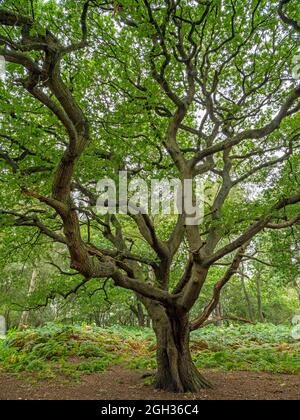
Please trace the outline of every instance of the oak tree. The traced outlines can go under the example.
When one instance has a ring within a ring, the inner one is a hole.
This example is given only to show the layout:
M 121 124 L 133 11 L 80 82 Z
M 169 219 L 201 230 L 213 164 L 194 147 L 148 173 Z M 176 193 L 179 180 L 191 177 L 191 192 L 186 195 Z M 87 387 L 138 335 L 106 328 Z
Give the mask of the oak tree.
M 211 385 L 198 371 L 193 363 L 189 347 L 190 332 L 205 324 L 217 307 L 222 290 L 237 271 L 254 237 L 267 229 L 286 229 L 300 221 L 300 192 L 294 176 L 299 171 L 300 105 L 300 86 L 293 76 L 299 40 L 299 25 L 295 1 L 254 0 L 246 4 L 241 0 L 156 0 L 120 1 L 76 0 L 16 2 L 2 1 L 0 12 L 0 52 L 7 64 L 7 78 L 1 85 L 1 126 L 0 171 L 4 188 L 9 188 L 9 196 L 2 191 L 1 217 L 8 223 L 36 230 L 68 249 L 71 270 L 81 274 L 83 278 L 73 292 L 93 279 L 112 279 L 115 286 L 133 291 L 147 309 L 157 337 L 157 388 L 178 392 L 195 391 Z M 193 227 L 186 223 L 187 214 L 157 217 L 140 212 L 126 216 L 117 214 L 99 215 L 96 210 L 98 179 L 115 176 L 120 171 L 126 171 L 131 180 L 141 176 L 147 184 L 154 178 L 178 177 L 182 182 L 201 176 L 210 186 L 206 199 L 204 221 Z M 204 309 L 194 320 L 189 313 L 198 299 L 214 266 L 224 261 L 228 264 Z M 174 264 L 179 264 L 181 275 L 174 279 Z

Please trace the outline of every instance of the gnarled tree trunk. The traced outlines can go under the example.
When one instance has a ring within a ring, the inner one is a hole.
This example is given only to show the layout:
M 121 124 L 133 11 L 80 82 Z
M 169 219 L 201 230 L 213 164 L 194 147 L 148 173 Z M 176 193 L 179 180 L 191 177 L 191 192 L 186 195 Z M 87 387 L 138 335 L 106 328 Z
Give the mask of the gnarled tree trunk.
M 196 392 L 204 388 L 211 388 L 211 384 L 201 375 L 192 360 L 189 345 L 189 340 L 190 334 L 188 318 L 187 314 L 183 313 L 179 313 L 178 308 L 171 313 L 166 311 L 167 310 L 158 304 L 151 307 L 151 316 L 157 339 L 157 367 L 156 388 L 174 392 Z

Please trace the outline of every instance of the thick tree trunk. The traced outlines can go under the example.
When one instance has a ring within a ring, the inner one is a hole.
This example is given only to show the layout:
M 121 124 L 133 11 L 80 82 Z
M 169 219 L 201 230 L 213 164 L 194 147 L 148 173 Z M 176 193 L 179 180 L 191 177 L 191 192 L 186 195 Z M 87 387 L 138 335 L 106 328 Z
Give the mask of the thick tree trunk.
M 165 309 L 158 305 L 155 312 L 154 316 L 152 316 L 153 324 L 157 339 L 157 369 L 156 388 L 174 392 L 195 392 L 205 388 L 211 388 L 211 384 L 200 374 L 193 362 L 189 347 L 189 338 L 190 334 L 188 318 L 186 314 L 167 314 Z

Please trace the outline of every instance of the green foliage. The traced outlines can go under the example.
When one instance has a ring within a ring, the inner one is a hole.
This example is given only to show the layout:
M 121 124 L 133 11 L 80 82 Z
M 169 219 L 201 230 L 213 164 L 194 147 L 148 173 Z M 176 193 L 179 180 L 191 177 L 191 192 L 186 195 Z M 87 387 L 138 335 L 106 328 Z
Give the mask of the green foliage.
M 109 329 L 102 329 L 97 327 L 81 326 L 68 326 L 56 324 L 47 324 L 46 326 L 32 330 L 27 330 L 22 332 L 10 331 L 6 340 L 0 341 L 0 363 L 6 369 L 16 372 L 29 372 L 38 374 L 38 377 L 52 377 L 60 375 L 75 377 L 83 373 L 90 373 L 104 371 L 112 364 L 126 361 L 129 356 L 145 354 L 153 348 L 153 336 L 149 329 L 145 334 L 137 330 L 113 328 Z
M 154 334 L 150 329 L 124 328 L 114 328 L 102 329 L 97 327 L 81 326 L 68 326 L 49 324 L 43 327 L 22 332 L 11 331 L 7 339 L 0 342 L 0 363 L 3 368 L 16 373 L 29 373 L 35 377 L 42 378 L 64 377 L 78 380 L 82 374 L 90 374 L 104 371 L 114 364 L 120 363 L 132 369 L 145 370 L 152 370 L 156 368 L 156 360 L 155 353 L 156 347 Z M 291 328 L 287 326 L 277 326 L 270 324 L 259 324 L 251 326 L 209 327 L 199 330 L 192 334 L 191 347 L 194 360 L 199 369 L 214 368 L 229 370 L 242 370 L 261 371 L 281 373 L 300 373 L 300 344 L 295 342 L 291 336 Z M 152 379 L 147 377 L 144 382 L 151 383 Z
M 295 348 L 287 347 L 282 351 L 279 346 L 277 349 L 272 347 L 268 348 L 244 348 L 236 350 L 216 352 L 205 351 L 194 356 L 194 360 L 198 369 L 204 369 L 209 368 L 240 371 L 260 371 L 276 373 L 300 373 L 300 348 L 299 346 Z
M 195 331 L 192 335 L 192 340 L 198 340 L 200 339 L 204 341 L 208 344 L 210 350 L 219 351 L 229 348 L 246 348 L 256 346 L 263 346 L 267 345 L 272 346 L 281 343 L 295 343 L 291 336 L 291 327 L 283 325 L 278 326 L 270 324 L 258 324 L 256 325 L 238 325 L 227 327 L 217 327 L 211 326 Z
M 254 326 L 237 326 L 224 328 L 220 327 L 210 327 L 196 332 L 193 337 L 196 343 L 199 338 L 208 343 L 208 349 L 194 354 L 194 360 L 198 368 L 202 369 L 209 368 L 213 368 L 229 370 L 240 370 L 261 371 L 279 373 L 300 373 L 300 344 L 295 342 L 291 336 L 291 328 L 288 326 L 277 326 L 270 324 L 259 324 Z

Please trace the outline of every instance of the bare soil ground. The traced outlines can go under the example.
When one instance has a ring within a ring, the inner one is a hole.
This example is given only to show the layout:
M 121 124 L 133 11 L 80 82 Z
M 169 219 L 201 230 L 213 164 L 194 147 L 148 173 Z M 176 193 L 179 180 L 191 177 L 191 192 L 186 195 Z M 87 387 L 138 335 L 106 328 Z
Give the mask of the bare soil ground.
M 142 377 L 143 373 L 126 369 L 120 366 L 115 366 L 104 373 L 84 376 L 80 384 L 64 384 L 60 381 L 42 381 L 31 385 L 26 378 L 18 379 L 13 375 L 5 373 L 0 373 L 0 400 L 123 400 L 161 400 L 165 399 L 174 400 L 178 399 L 199 400 L 300 400 L 300 375 L 276 375 L 265 373 L 241 372 L 228 372 L 208 370 L 203 373 L 215 385 L 213 390 L 204 390 L 196 394 L 179 395 L 155 390 L 153 386 L 145 385 Z

